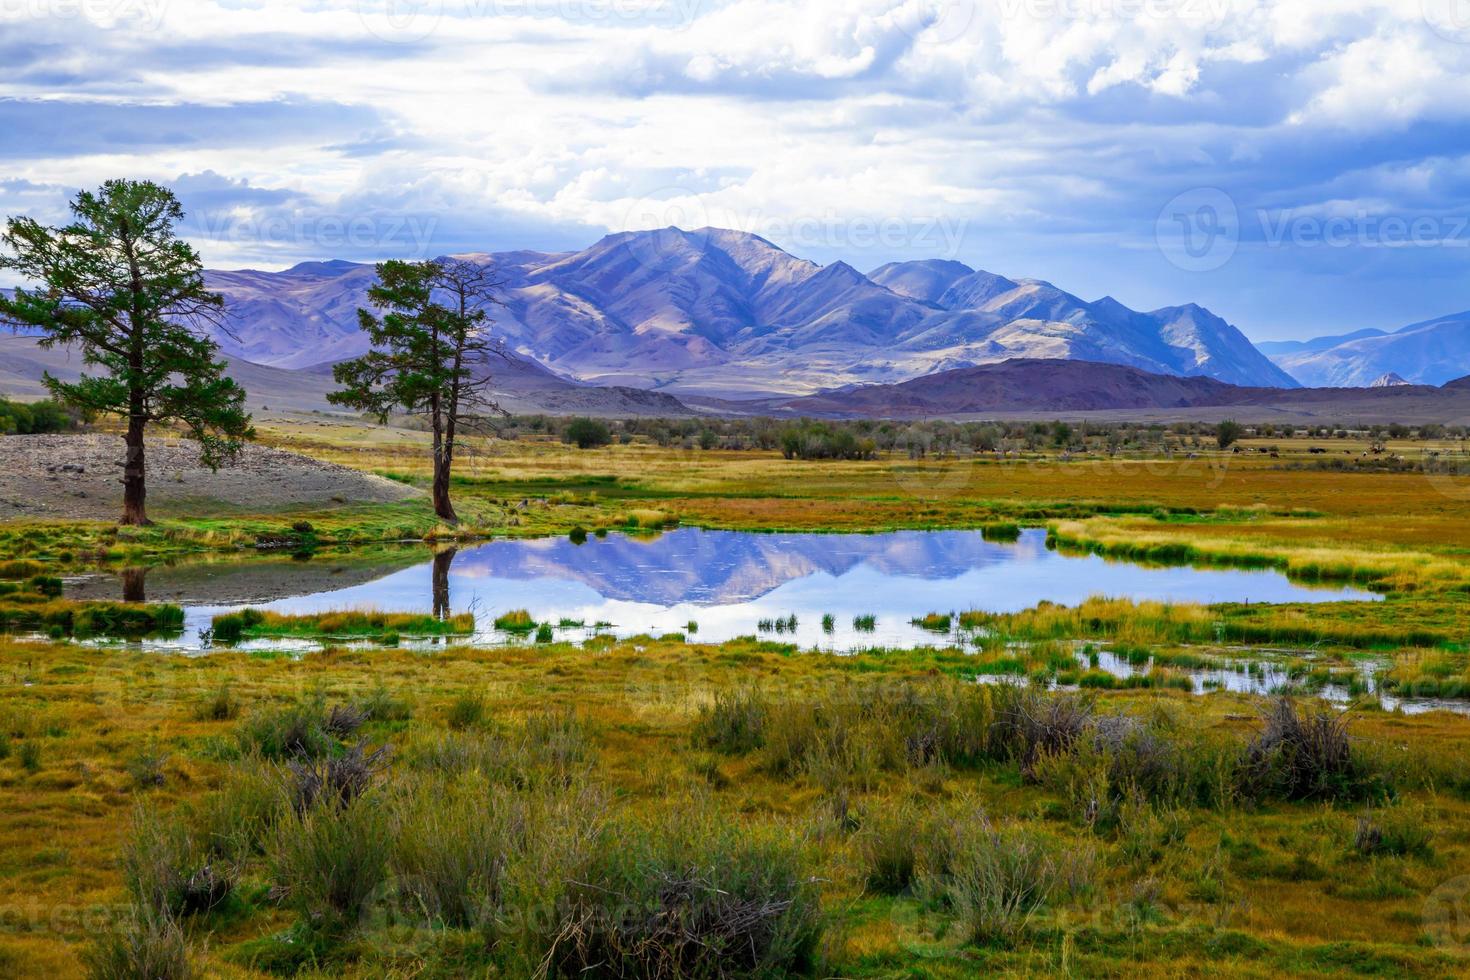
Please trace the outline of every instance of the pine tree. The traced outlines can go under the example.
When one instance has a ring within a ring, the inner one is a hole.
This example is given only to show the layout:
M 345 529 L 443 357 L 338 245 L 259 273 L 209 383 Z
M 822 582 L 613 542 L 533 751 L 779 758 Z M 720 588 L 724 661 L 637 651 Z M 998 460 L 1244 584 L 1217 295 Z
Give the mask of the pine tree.
M 41 347 L 78 344 L 85 364 L 103 369 L 68 385 L 46 374 L 43 382 L 55 397 L 87 414 L 114 414 L 126 421 L 123 525 L 147 524 L 144 433 L 150 424 L 183 423 L 200 444 L 202 461 L 213 468 L 237 453 L 254 432 L 244 408 L 244 391 L 226 375 L 211 329 L 224 330 L 224 299 L 206 289 L 198 254 L 174 232 L 184 213 L 170 189 L 148 181 L 110 180 L 98 190 L 80 192 L 70 205 L 74 221 L 62 228 L 48 227 L 28 217 L 11 217 L 0 241 L 6 247 L 0 265 L 37 286 L 21 286 L 10 299 L 0 295 L 0 321 L 42 331 Z

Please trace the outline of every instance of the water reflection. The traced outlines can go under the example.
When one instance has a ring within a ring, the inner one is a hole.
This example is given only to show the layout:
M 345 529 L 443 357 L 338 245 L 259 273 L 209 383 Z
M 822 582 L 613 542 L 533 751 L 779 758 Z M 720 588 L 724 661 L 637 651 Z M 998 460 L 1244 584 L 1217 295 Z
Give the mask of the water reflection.
M 186 605 L 186 647 L 215 614 L 248 604 L 292 614 L 365 607 L 448 616 L 451 608 L 475 613 L 484 640 L 499 639 L 488 626 L 499 613 L 525 608 L 539 621 L 560 624 L 558 636 L 577 640 L 599 624 L 617 635 L 679 633 L 695 622 L 700 640 L 713 642 L 757 633 L 762 621 L 782 622 L 781 640 L 832 650 L 947 643 L 909 621 L 930 611 L 1019 610 L 1044 601 L 1073 605 L 1095 594 L 1181 602 L 1303 602 L 1376 599 L 1363 590 L 1299 586 L 1275 571 L 1148 567 L 1047 550 L 1043 531 L 1028 531 L 1014 544 L 987 543 L 978 532 L 954 531 L 872 534 L 758 534 L 688 529 L 647 537 L 616 535 L 574 543 L 566 538 L 495 541 L 469 548 L 414 553 L 418 561 L 409 567 L 359 568 L 326 562 L 238 565 L 238 581 L 226 565 L 201 566 L 194 586 L 185 566 L 167 570 L 168 587 L 150 596 Z M 871 616 L 876 620 L 871 630 L 853 622 Z
M 122 589 L 122 601 L 127 602 L 146 602 L 145 580 L 149 569 L 145 567 L 131 567 L 123 569 L 120 573 L 120 577 Z
M 453 546 L 436 552 L 432 561 L 432 616 L 443 621 L 451 618 L 450 605 L 450 572 L 457 550 Z

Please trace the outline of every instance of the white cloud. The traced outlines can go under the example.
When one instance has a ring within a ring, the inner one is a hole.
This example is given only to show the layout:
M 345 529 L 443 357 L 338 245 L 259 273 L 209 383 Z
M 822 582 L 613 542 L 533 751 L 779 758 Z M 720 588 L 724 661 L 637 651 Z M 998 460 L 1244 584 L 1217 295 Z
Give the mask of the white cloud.
M 601 230 L 632 227 L 662 209 L 762 231 L 815 222 L 945 217 L 969 228 L 970 261 L 1013 260 L 1012 273 L 1050 274 L 1044 258 L 1108 287 L 1120 245 L 1144 253 L 1159 206 L 1191 186 L 1223 186 L 1242 206 L 1363 200 L 1377 207 L 1454 206 L 1468 199 L 1460 127 L 1470 126 L 1470 48 L 1442 18 L 1425 20 L 1423 0 L 426 0 L 417 7 L 364 0 L 105 0 L 0 4 L 0 98 L 116 104 L 113 128 L 73 106 L 36 131 L 23 152 L 1 150 L 0 212 L 56 213 L 69 189 L 122 173 L 166 179 L 207 172 L 335 212 L 442 214 L 441 235 L 455 247 L 574 246 Z M 247 242 L 201 242 L 207 261 L 251 259 Z M 269 253 L 278 264 L 321 255 L 307 239 Z M 153 140 L 118 139 L 127 120 L 165 118 L 134 129 Z M 312 106 L 269 123 L 265 105 Z M 1159 270 L 1141 264 L 1130 276 L 1153 283 Z M 826 259 L 851 244 L 835 233 Z M 1417 135 L 1407 151 L 1392 142 L 1408 131 Z M 185 203 L 206 190 L 185 180 Z

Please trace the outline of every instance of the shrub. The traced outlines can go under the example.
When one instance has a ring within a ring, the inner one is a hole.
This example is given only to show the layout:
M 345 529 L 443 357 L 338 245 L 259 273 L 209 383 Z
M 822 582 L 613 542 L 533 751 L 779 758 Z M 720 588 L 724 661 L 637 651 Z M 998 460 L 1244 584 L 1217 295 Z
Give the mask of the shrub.
M 925 891 L 953 910 L 970 942 L 1012 944 L 1025 930 L 1032 920 L 1054 899 L 1076 894 L 1088 888 L 1092 871 L 1091 854 L 1070 852 L 1053 839 L 1018 827 L 994 828 L 984 819 L 963 814 L 943 818 L 929 838 L 925 874 L 921 884 Z
M 196 836 L 177 815 L 167 820 L 151 809 L 140 809 L 134 813 L 132 832 L 122 854 L 123 876 L 128 888 L 138 906 L 148 912 L 171 918 L 211 911 L 222 903 L 233 890 L 236 874 L 234 868 L 223 862 L 213 860 Z
M 76 429 L 80 416 L 52 398 L 29 403 L 21 403 L 0 398 L 0 434 L 47 434 Z
M 41 753 L 40 744 L 33 739 L 29 739 L 21 743 L 17 754 L 19 763 L 24 770 L 33 774 L 39 771 L 41 767 Z
M 783 456 L 787 459 L 818 460 L 862 460 L 875 458 L 877 452 L 876 442 L 872 438 L 859 437 L 847 428 L 834 427 L 825 422 L 805 421 L 786 424 L 780 432 L 779 443 Z
M 532 782 L 536 773 L 544 773 L 557 783 L 565 786 L 591 758 L 591 748 L 586 728 L 573 711 L 569 710 L 550 710 L 527 717 L 519 750 L 522 757 L 520 778 L 524 782 Z
M 503 904 L 507 865 L 526 846 L 525 810 L 519 798 L 479 775 L 465 778 L 436 777 L 408 783 L 394 800 L 394 821 L 398 829 L 390 863 L 402 892 L 395 897 L 412 916 L 438 926 L 492 928 Z
M 142 789 L 162 787 L 166 779 L 164 769 L 169 756 L 160 750 L 152 741 L 131 755 L 126 762 L 125 767 L 135 788 Z
M 368 789 L 385 766 L 389 750 L 385 745 L 370 753 L 359 743 L 340 756 L 289 762 L 287 769 L 291 778 L 291 799 L 294 809 L 300 814 L 316 807 L 345 807 Z
M 650 817 L 625 819 L 602 835 L 585 866 L 569 876 L 551 928 L 538 937 L 552 976 L 578 976 L 594 970 L 601 976 L 700 977 L 782 976 L 812 970 L 824 928 L 816 883 L 808 872 L 806 856 L 794 840 L 773 827 L 741 827 L 705 806 L 695 805 Z
M 239 714 L 240 706 L 229 684 L 224 684 L 205 696 L 196 706 L 194 714 L 199 721 L 218 721 L 233 720 Z
M 88 977 L 94 980 L 186 980 L 194 975 L 190 965 L 188 945 L 182 930 L 174 919 L 166 915 L 145 910 L 136 910 L 114 928 L 101 933 L 82 956 Z
M 463 734 L 452 732 L 413 742 L 404 753 L 408 765 L 419 771 L 449 777 L 479 773 L 498 779 L 511 765 L 513 750 L 503 737 L 489 733 Z
M 1411 810 L 1399 806 L 1377 811 L 1370 811 L 1359 816 L 1356 823 L 1353 844 L 1354 851 L 1367 855 L 1415 856 L 1428 859 L 1433 853 L 1431 845 L 1432 835 L 1431 824 L 1423 810 Z
M 1344 716 L 1318 709 L 1299 713 L 1289 697 L 1275 699 L 1265 713 L 1262 729 L 1246 748 L 1242 761 L 1242 788 L 1247 794 L 1259 799 L 1272 797 L 1290 800 L 1328 799 L 1359 799 L 1375 791 L 1374 780 L 1356 758 Z
M 612 441 L 611 432 L 607 424 L 599 420 L 583 417 L 571 419 L 563 431 L 563 441 L 574 445 L 581 449 L 597 448 L 609 445 Z
M 355 734 L 368 719 L 368 711 L 359 705 L 349 704 L 336 704 L 327 710 L 321 721 L 322 731 L 336 739 L 345 739 Z
M 1018 762 L 1024 775 L 1031 777 L 1038 758 L 1068 750 L 1093 719 L 1095 701 L 1081 694 L 1051 694 L 1014 684 L 994 685 L 995 719 L 991 729 L 992 744 L 997 751 Z
M 232 765 L 220 789 L 204 798 L 193 818 L 201 844 L 208 853 L 237 865 L 249 858 L 265 853 L 267 843 L 278 822 L 289 813 L 288 798 L 289 786 L 279 769 L 256 758 L 248 758 Z
M 319 701 L 306 701 L 275 709 L 255 712 L 240 724 L 236 736 L 242 750 L 247 753 L 254 752 L 267 759 L 314 758 L 328 754 L 335 746 L 335 742 L 327 727 L 327 718 Z M 337 719 L 339 725 L 345 719 Z
M 295 818 L 280 821 L 269 857 L 274 882 L 286 905 L 297 911 L 306 927 L 315 933 L 333 935 L 354 929 L 385 882 L 392 837 L 387 811 L 372 794 L 363 794 L 344 806 L 317 803 Z
M 766 699 L 756 688 L 747 687 L 727 692 L 717 691 L 711 704 L 702 705 L 694 730 L 695 743 L 726 754 L 742 754 L 760 748 L 764 743 L 764 731 L 768 709 Z
M 535 642 L 539 644 L 544 644 L 551 643 L 554 639 L 554 632 L 553 627 L 549 624 L 542 624 L 537 627 L 535 638 Z
M 895 895 L 907 892 L 914 882 L 919 858 L 919 838 L 915 831 L 919 821 L 915 810 L 908 805 L 881 809 L 865 821 L 857 839 L 857 846 L 863 865 L 867 889 L 880 894 Z
M 368 721 L 381 722 L 399 722 L 408 720 L 412 715 L 412 707 L 409 701 L 390 692 L 381 681 L 369 695 L 356 704 Z
M 466 692 L 457 696 L 448 709 L 446 721 L 451 729 L 462 730 L 480 726 L 485 720 L 486 702 L 482 692 Z

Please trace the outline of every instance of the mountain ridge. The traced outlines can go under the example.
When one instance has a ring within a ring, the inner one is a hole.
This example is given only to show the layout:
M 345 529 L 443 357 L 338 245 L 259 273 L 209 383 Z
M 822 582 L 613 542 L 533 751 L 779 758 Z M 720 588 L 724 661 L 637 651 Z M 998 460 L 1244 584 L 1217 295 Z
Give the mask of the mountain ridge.
M 461 257 L 492 266 L 505 285 L 494 328 L 516 352 L 567 378 L 589 383 L 708 395 L 810 394 L 842 384 L 899 382 L 941 370 L 1024 357 L 1053 356 L 1124 364 L 1163 373 L 1287 387 L 1297 384 L 1224 320 L 1194 304 L 1136 312 L 1108 296 L 1092 304 L 1040 279 L 1012 279 L 946 259 L 888 263 L 866 275 L 842 260 L 823 266 L 787 252 L 764 238 L 730 229 L 667 229 L 609 234 L 582 251 L 473 253 Z M 358 355 L 366 346 L 355 317 L 374 275 L 369 265 L 331 260 L 301 263 L 279 274 L 255 270 L 209 271 L 205 279 L 228 300 L 234 337 L 219 337 L 224 352 L 263 364 L 291 368 Z
M 1303 342 L 1260 346 L 1277 365 L 1308 386 L 1369 386 L 1382 376 L 1397 375 L 1411 383 L 1441 385 L 1470 372 L 1470 310 L 1413 323 L 1389 332 L 1370 328 L 1339 336 L 1317 338 Z
M 1166 413 L 1200 409 L 1258 412 L 1264 417 L 1317 414 L 1338 421 L 1355 416 L 1389 418 L 1398 410 L 1411 417 L 1443 421 L 1470 413 L 1470 376 L 1441 386 L 1403 384 L 1376 388 L 1300 389 L 1237 386 L 1209 378 L 1160 375 L 1121 365 L 1064 359 L 1014 359 L 1003 362 L 943 372 L 895 384 L 864 386 L 791 399 L 767 399 L 751 409 L 779 414 L 839 418 L 909 418 L 979 416 L 1000 413 L 1108 412 L 1155 409 Z

